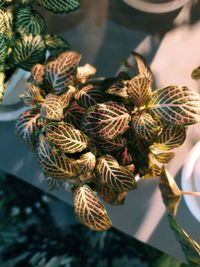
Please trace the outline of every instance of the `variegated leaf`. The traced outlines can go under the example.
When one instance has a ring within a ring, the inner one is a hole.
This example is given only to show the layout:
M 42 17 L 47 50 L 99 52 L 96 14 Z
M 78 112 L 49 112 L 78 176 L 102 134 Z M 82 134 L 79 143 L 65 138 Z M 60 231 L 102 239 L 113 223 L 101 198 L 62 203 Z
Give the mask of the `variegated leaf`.
M 171 214 L 175 216 L 177 211 L 178 206 L 181 200 L 181 192 L 176 183 L 174 179 L 165 168 L 166 167 L 163 167 L 160 179 L 159 186 L 162 196 L 163 201 L 166 207 Z
M 85 113 L 85 109 L 79 105 L 74 101 L 69 108 L 66 109 L 64 115 L 64 121 L 65 121 L 72 124 L 73 125 L 77 128 L 80 128 L 81 122 L 82 124 L 82 119 Z
M 49 178 L 49 176 L 56 179 L 65 180 L 70 180 L 68 181 L 75 179 L 77 175 L 77 171 L 76 166 L 73 165 L 72 160 L 65 156 L 65 154 L 59 150 L 56 150 L 43 135 L 40 135 L 39 141 L 39 145 L 37 151 L 39 162 L 45 175 Z
M 62 123 L 52 123 L 48 124 L 45 128 L 45 132 L 47 137 L 49 141 L 55 145 L 65 153 L 74 153 L 83 151 L 88 145 L 89 141 L 88 137 L 82 132 L 74 127 L 73 125 L 66 123 L 60 122 Z
M 170 126 L 170 125 L 163 128 L 161 133 L 158 136 L 153 146 L 162 150 L 170 150 L 179 146 L 185 141 L 186 136 L 186 132 L 185 127 L 179 126 Z
M 68 43 L 62 38 L 56 35 L 51 35 L 47 34 L 46 36 L 45 34 L 45 43 L 47 47 L 47 49 L 52 50 L 52 49 L 56 49 L 69 50 L 69 48 L 70 48 Z
M 61 121 L 63 118 L 63 108 L 62 103 L 58 96 L 51 94 L 49 94 L 44 100 L 44 101 L 41 107 L 41 117 L 45 119 L 56 121 Z
M 67 13 L 72 11 L 76 9 L 80 6 L 80 0 L 56 0 L 56 2 L 53 0 L 37 0 L 37 2 L 38 4 L 55 13 Z
M 133 52 L 133 55 L 135 59 L 137 67 L 138 73 L 144 76 L 149 80 L 150 84 L 154 83 L 153 82 L 153 75 L 149 67 L 146 63 L 142 56 L 135 52 Z
M 96 145 L 102 150 L 109 153 L 116 151 L 122 150 L 126 144 L 126 139 L 122 137 L 115 137 L 117 138 L 106 140 L 98 139 L 96 138 L 93 140 Z
M 127 192 L 117 192 L 113 190 L 108 187 L 104 186 L 101 184 L 97 186 L 97 191 L 101 198 L 107 203 L 111 205 L 120 205 L 124 204 L 125 198 L 126 200 Z
M 48 83 L 55 92 L 57 95 L 64 93 L 69 85 L 74 85 L 74 82 L 76 78 L 77 68 L 77 66 L 79 62 L 81 57 L 78 53 L 71 51 L 67 52 L 64 52 L 61 54 L 55 59 L 47 63 L 46 67 L 45 68 L 45 78 Z
M 88 108 L 97 104 L 100 103 L 104 102 L 104 98 L 103 95 L 102 90 L 99 89 L 99 88 L 92 85 L 88 85 L 84 87 L 79 91 L 77 92 L 76 97 L 75 97 L 78 103 L 85 108 Z
M 5 73 L 1 72 L 0 73 L 0 103 L 2 100 L 4 95 L 5 87 L 5 83 L 4 83 L 6 75 L 5 77 Z
M 27 106 L 31 106 L 33 105 L 42 103 L 44 100 L 41 94 L 41 92 L 40 88 L 30 83 L 28 83 L 27 86 L 26 91 L 19 96 Z
M 32 34 L 33 35 L 42 35 L 45 33 L 46 29 L 46 25 L 44 20 L 42 16 L 35 10 L 30 6 L 20 6 L 20 8 L 16 9 L 15 12 L 15 17 L 14 24 L 16 32 L 18 32 L 23 35 L 25 34 L 26 35 Z
M 188 234 L 180 225 L 175 219 L 173 216 L 169 215 L 168 217 L 170 224 L 171 228 L 174 232 L 177 240 L 180 244 L 190 267 L 195 267 L 200 266 L 200 245 L 194 240 Z
M 115 95 L 121 97 L 125 98 L 126 100 L 128 97 L 127 88 L 125 84 L 121 82 L 117 81 L 118 82 L 114 82 L 106 91 L 107 94 Z
M 11 39 L 13 35 L 13 10 L 11 8 L 8 8 L 4 9 L 0 9 L 0 33 L 6 34 L 5 35 L 7 39 Z
M 99 231 L 108 230 L 111 226 L 111 222 L 103 205 L 100 201 L 99 199 L 91 189 L 89 186 L 85 185 L 81 187 L 78 187 L 74 192 L 74 202 L 75 212 L 80 222 L 88 227 L 92 230 Z
M 132 118 L 132 125 L 135 132 L 139 137 L 143 139 L 147 142 L 150 143 L 154 140 L 156 139 L 159 128 L 159 126 L 156 120 L 154 120 L 152 116 L 148 113 L 147 112 L 143 112 L 135 115 Z
M 127 130 L 129 126 L 129 122 L 131 118 L 129 114 L 127 109 L 121 104 L 120 104 L 113 102 L 106 102 L 102 104 L 98 104 L 90 108 L 84 119 L 83 126 L 87 132 L 93 136 L 94 137 L 96 137 L 104 139 L 112 139 L 123 133 Z
M 77 89 L 76 88 L 72 86 L 68 86 L 69 89 L 67 90 L 68 91 L 59 96 L 60 100 L 61 100 L 63 107 L 64 108 L 65 108 L 69 106 L 71 101 L 73 100 L 75 95 L 76 95 L 77 91 Z
M 31 70 L 31 77 L 29 78 L 30 82 L 35 83 L 37 85 L 38 85 L 42 84 L 44 76 L 44 66 L 40 64 L 35 64 Z
M 88 152 L 84 154 L 78 160 L 74 161 L 75 166 L 76 165 L 79 172 L 79 179 L 83 181 L 84 182 L 91 181 L 93 178 L 93 174 L 96 164 L 96 157 L 92 152 Z
M 0 7 L 2 7 L 6 6 L 10 4 L 12 4 L 13 0 L 1 0 L 0 5 Z
M 120 163 L 124 166 L 131 165 L 133 162 L 133 156 L 130 154 L 127 146 L 125 146 L 123 150 L 124 151 L 119 151 L 116 155 L 116 157 Z
M 198 67 L 197 68 L 193 70 L 192 74 L 192 78 L 196 80 L 200 79 L 200 66 Z
M 156 160 L 160 163 L 169 163 L 171 159 L 173 159 L 175 155 L 175 153 L 171 152 L 165 152 L 163 153 L 153 153 L 154 156 Z
M 132 79 L 125 82 L 124 82 L 127 88 L 127 90 L 128 98 L 133 102 L 136 107 L 140 107 L 145 105 L 148 101 L 150 97 L 151 93 L 151 84 L 147 77 L 141 74 L 139 74 Z
M 165 88 L 157 90 L 153 93 L 150 100 L 148 104 L 148 109 L 151 114 L 157 118 L 161 119 L 164 123 L 168 124 L 177 125 L 189 125 L 194 124 L 200 122 L 200 95 L 186 87 L 174 86 L 170 86 Z
M 118 192 L 120 192 L 132 190 L 136 188 L 137 187 L 135 179 L 133 173 L 126 168 L 122 166 L 119 165 L 116 159 L 109 155 L 107 155 L 99 158 L 97 167 L 96 168 L 97 178 L 97 182 L 114 190 Z
M 43 38 L 39 35 L 34 36 L 32 35 L 23 35 L 23 39 L 19 39 L 15 42 L 12 53 L 13 57 L 14 63 L 18 65 L 22 68 L 28 70 L 30 70 L 34 64 L 42 62 L 45 60 L 45 55 L 46 49 L 45 44 Z
M 80 83 L 84 83 L 89 80 L 89 78 L 93 76 L 93 74 L 94 76 L 96 72 L 96 68 L 89 64 L 85 64 L 84 66 L 78 67 L 77 72 L 77 79 Z
M 8 49 L 9 49 L 7 40 L 4 34 L 2 33 L 0 33 L 0 64 L 3 64 L 4 65 L 6 60 L 8 56 Z
M 35 149 L 37 142 L 37 136 L 38 132 L 37 121 L 40 116 L 39 110 L 37 109 L 32 109 L 22 113 L 16 122 L 15 129 L 16 133 L 32 150 Z

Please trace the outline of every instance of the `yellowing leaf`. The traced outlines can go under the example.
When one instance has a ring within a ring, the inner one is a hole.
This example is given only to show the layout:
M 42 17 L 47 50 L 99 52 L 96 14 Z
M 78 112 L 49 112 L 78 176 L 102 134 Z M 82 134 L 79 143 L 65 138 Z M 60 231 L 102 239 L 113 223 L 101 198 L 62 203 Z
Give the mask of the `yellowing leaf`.
M 56 121 L 61 121 L 63 118 L 63 108 L 62 103 L 58 96 L 51 94 L 49 94 L 45 99 L 41 107 L 41 117 L 45 119 Z
M 183 125 L 181 126 L 193 124 L 200 122 L 200 95 L 186 87 L 174 86 L 170 86 L 165 88 L 157 90 L 153 93 L 150 100 L 148 104 L 148 109 L 151 114 L 157 118 L 162 120 L 165 124 L 179 125 Z
M 37 104 L 37 103 L 39 104 L 44 101 L 43 97 L 42 97 L 40 88 L 30 83 L 28 83 L 27 87 L 25 92 L 20 95 L 20 97 L 24 102 L 27 106 L 31 106 Z
M 84 186 L 76 188 L 74 192 L 74 202 L 75 212 L 77 216 L 81 223 L 87 226 L 92 230 L 99 231 L 108 230 L 111 226 L 111 222 L 103 205 L 100 201 L 99 199 L 91 189 L 89 186 L 84 185 Z
M 49 141 L 55 145 L 65 153 L 73 153 L 80 152 L 85 149 L 88 145 L 89 141 L 88 137 L 82 132 L 74 127 L 73 125 L 66 123 L 60 122 L 62 123 L 52 123 L 48 124 L 45 128 L 45 132 L 47 137 Z
M 75 87 L 71 86 L 69 86 L 69 88 L 66 92 L 59 96 L 59 97 L 61 101 L 64 109 L 65 108 L 69 106 L 71 101 L 73 100 L 76 93 L 77 93 L 77 89 Z
M 91 77 L 96 73 L 96 68 L 89 64 L 85 64 L 84 66 L 78 67 L 77 72 L 77 79 L 80 83 L 84 83 Z
M 96 168 L 97 178 L 97 182 L 114 190 L 118 192 L 120 192 L 132 190 L 136 188 L 137 186 L 133 173 L 126 168 L 122 166 L 119 165 L 116 159 L 109 155 L 107 155 L 99 158 L 97 167 Z
M 172 159 L 174 158 L 175 154 L 172 152 L 166 152 L 162 153 L 153 153 L 154 156 L 156 160 L 160 163 L 167 163 Z

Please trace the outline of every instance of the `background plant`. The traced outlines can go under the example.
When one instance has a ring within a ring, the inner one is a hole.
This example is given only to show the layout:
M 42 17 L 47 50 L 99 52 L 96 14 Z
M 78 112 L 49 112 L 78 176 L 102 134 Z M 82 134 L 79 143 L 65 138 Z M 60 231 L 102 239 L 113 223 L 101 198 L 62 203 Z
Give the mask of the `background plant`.
M 4 84 L 6 77 L 6 72 L 8 75 L 8 70 L 19 67 L 25 70 L 30 70 L 34 64 L 44 62 L 47 49 L 50 51 L 54 49 L 59 50 L 65 50 L 69 48 L 69 44 L 61 38 L 54 35 L 46 34 L 46 24 L 44 19 L 40 13 L 33 8 L 33 5 L 40 5 L 56 13 L 67 13 L 79 7 L 79 0 L 60 0 L 56 1 L 48 0 L 19 0 L 15 1 L 9 0 L 3 0 L 0 4 L 0 99 L 3 99 L 4 89 L 5 91 Z
M 177 208 L 183 194 L 165 168 L 164 164 L 169 162 L 173 158 L 174 154 L 171 150 L 179 146 L 184 142 L 186 135 L 186 127 L 200 121 L 200 96 L 187 87 L 174 85 L 153 91 L 153 77 L 151 72 L 140 55 L 134 53 L 137 67 L 137 74 L 132 78 L 125 72 L 121 73 L 116 77 L 103 80 L 91 79 L 97 70 L 89 64 L 79 67 L 80 55 L 72 51 L 61 53 L 57 58 L 51 58 L 44 65 L 38 64 L 32 68 L 27 89 L 21 97 L 29 109 L 20 116 L 16 124 L 16 132 L 31 149 L 36 151 L 40 164 L 49 184 L 50 189 L 56 188 L 71 189 L 74 195 L 74 202 L 75 212 L 80 221 L 92 230 L 101 231 L 111 227 L 111 222 L 103 205 L 100 198 L 110 204 L 118 205 L 123 204 L 128 191 L 135 189 L 137 185 L 135 175 L 139 174 L 141 178 L 146 179 L 156 176 L 160 176 L 160 188 L 164 202 L 169 212 L 169 221 L 186 254 L 188 261 L 192 264 L 199 264 L 200 254 L 200 246 L 188 236 L 175 219 Z M 195 195 L 200 193 L 189 193 Z

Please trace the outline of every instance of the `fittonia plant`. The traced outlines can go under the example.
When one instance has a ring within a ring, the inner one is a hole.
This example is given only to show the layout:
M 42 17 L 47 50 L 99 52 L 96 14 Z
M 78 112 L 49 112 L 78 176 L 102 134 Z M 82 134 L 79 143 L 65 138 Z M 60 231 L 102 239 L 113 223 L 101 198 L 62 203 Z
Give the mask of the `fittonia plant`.
M 79 7 L 79 0 L 60 0 L 56 1 L 48 0 L 19 0 L 15 1 L 9 0 L 1 0 L 0 3 L 0 101 L 3 97 L 4 91 L 4 84 L 6 77 L 5 73 L 7 70 L 19 67 L 25 70 L 30 70 L 34 64 L 44 62 L 46 51 L 54 49 L 59 50 L 65 50 L 68 48 L 68 44 L 60 37 L 53 35 L 46 34 L 46 24 L 44 19 L 38 11 L 34 10 L 33 5 L 40 5 L 56 13 L 67 13 Z
M 134 54 L 137 67 L 137 75 L 131 79 L 126 72 L 121 73 L 115 78 L 102 80 L 90 78 L 95 74 L 96 69 L 88 64 L 78 67 L 81 56 L 77 53 L 72 51 L 62 53 L 56 58 L 50 60 L 44 65 L 37 64 L 32 68 L 27 90 L 21 97 L 29 109 L 20 116 L 16 124 L 16 132 L 31 149 L 36 151 L 41 167 L 49 183 L 50 189 L 59 187 L 63 188 L 70 187 L 74 195 L 74 202 L 75 212 L 80 221 L 91 229 L 99 231 L 108 229 L 112 224 L 100 199 L 110 204 L 119 205 L 123 203 L 129 190 L 136 189 L 137 185 L 134 175 L 139 174 L 143 179 L 160 176 L 160 187 L 164 202 L 169 210 L 171 224 L 176 234 L 180 236 L 180 231 L 174 217 L 183 192 L 179 189 L 174 180 L 165 169 L 164 164 L 169 162 L 173 158 L 174 154 L 171 150 L 179 146 L 184 142 L 186 135 L 185 127 L 200 121 L 200 96 L 185 86 L 172 85 L 162 89 L 153 90 L 153 78 L 150 70 L 139 54 Z M 182 234 L 183 246 L 185 246 L 185 234 Z

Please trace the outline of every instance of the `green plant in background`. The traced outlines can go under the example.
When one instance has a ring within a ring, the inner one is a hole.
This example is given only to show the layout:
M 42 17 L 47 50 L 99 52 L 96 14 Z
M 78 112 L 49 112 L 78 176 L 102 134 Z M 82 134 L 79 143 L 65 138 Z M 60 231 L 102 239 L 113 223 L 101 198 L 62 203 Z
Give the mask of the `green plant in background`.
M 170 214 L 169 219 L 172 227 L 187 254 L 188 261 L 193 264 L 200 264 L 200 246 L 188 236 L 175 220 L 176 210 L 183 194 L 165 168 L 164 164 L 169 162 L 173 158 L 174 154 L 171 150 L 179 146 L 184 142 L 186 135 L 186 126 L 200 122 L 200 95 L 186 87 L 175 85 L 153 91 L 153 75 L 141 56 L 134 52 L 137 68 L 137 75 L 132 78 L 125 72 L 120 73 L 117 77 L 103 80 L 91 79 L 97 70 L 89 64 L 79 67 L 80 55 L 72 51 L 61 53 L 58 57 L 49 59 L 44 65 L 37 64 L 32 68 L 27 90 L 20 96 L 29 109 L 20 116 L 16 124 L 16 132 L 31 149 L 36 151 L 40 164 L 49 184 L 50 189 L 56 188 L 71 189 L 74 195 L 74 202 L 75 212 L 80 221 L 92 230 L 101 231 L 111 227 L 111 222 L 103 205 L 100 198 L 109 204 L 118 205 L 123 204 L 128 191 L 136 189 L 137 183 L 135 177 L 137 173 L 143 179 L 160 176 L 160 188 L 164 202 Z M 197 193 L 190 193 L 194 195 L 200 195 Z
M 33 4 L 42 6 L 56 13 L 67 13 L 79 7 L 79 0 L 60 0 L 56 1 L 48 0 L 19 0 L 15 1 L 9 0 L 5 0 L 0 2 L 0 100 L 2 100 L 5 88 L 4 84 L 8 70 L 18 67 L 26 70 L 30 70 L 34 64 L 44 62 L 47 49 L 50 51 L 54 49 L 59 50 L 65 50 L 69 48 L 69 45 L 59 36 L 46 34 L 46 24 L 44 19 L 40 13 L 33 8 Z

